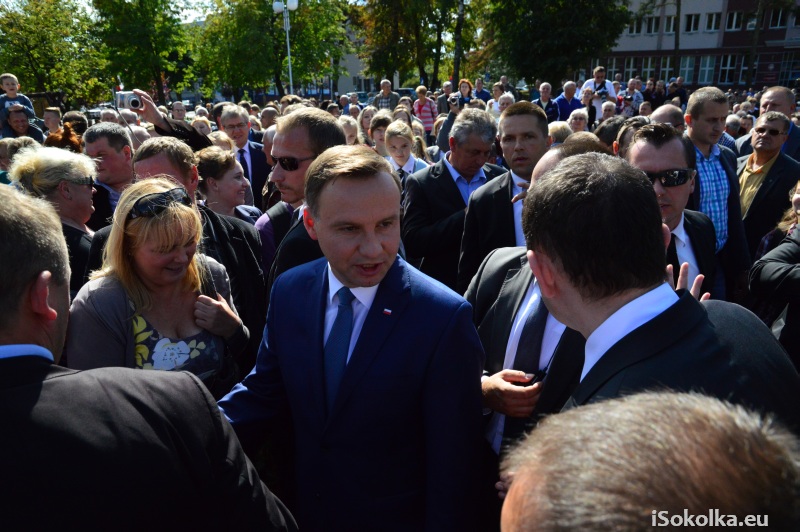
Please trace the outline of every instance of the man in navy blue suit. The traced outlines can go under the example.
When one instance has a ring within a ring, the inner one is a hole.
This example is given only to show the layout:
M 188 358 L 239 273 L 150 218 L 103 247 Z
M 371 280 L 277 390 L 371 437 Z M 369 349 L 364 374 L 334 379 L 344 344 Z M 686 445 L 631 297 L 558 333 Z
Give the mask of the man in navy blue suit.
M 237 159 L 242 165 L 244 172 L 251 184 L 256 208 L 263 210 L 262 199 L 262 190 L 267 181 L 269 173 L 271 169 L 263 152 L 263 145 L 249 140 L 248 135 L 250 127 L 249 114 L 243 107 L 230 105 L 223 108 L 220 123 L 222 129 L 234 142 L 236 146 L 235 150 Z
M 245 445 L 272 432 L 287 433 L 294 439 L 295 514 L 302 530 L 475 530 L 476 467 L 481 439 L 481 372 L 484 355 L 472 319 L 471 307 L 461 297 L 413 268 L 397 256 L 400 240 L 400 183 L 387 161 L 364 146 L 337 146 L 327 150 L 312 163 L 306 177 L 304 223 L 311 237 L 318 241 L 325 257 L 280 274 L 273 287 L 268 318 L 255 370 L 218 404 Z

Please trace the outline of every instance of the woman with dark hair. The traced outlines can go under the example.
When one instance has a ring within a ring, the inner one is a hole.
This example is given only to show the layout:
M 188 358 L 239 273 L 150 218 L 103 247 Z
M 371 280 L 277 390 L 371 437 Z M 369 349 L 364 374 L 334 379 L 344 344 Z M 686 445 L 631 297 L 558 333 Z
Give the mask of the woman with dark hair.
M 203 233 L 201 218 L 186 190 L 164 176 L 157 176 L 133 184 L 123 192 L 118 203 L 104 253 L 102 269 L 92 273 L 90 282 L 83 286 L 71 306 L 66 348 L 70 367 L 81 369 L 116 366 L 147 370 L 186 370 L 200 377 L 215 397 L 220 398 L 238 381 L 233 357 L 245 350 L 249 335 L 232 302 L 229 278 L 223 265 L 196 252 Z
M 206 207 L 219 214 L 235 217 L 252 224 L 262 215 L 261 211 L 256 207 L 245 205 L 246 191 L 250 185 L 244 175 L 243 168 L 231 151 L 224 150 L 216 146 L 203 149 L 197 153 L 197 167 L 200 180 L 198 184 L 198 189 L 204 197 Z
M 43 144 L 46 146 L 54 147 L 68 150 L 77 153 L 82 153 L 81 137 L 74 132 L 72 123 L 67 122 L 57 131 L 48 135 Z

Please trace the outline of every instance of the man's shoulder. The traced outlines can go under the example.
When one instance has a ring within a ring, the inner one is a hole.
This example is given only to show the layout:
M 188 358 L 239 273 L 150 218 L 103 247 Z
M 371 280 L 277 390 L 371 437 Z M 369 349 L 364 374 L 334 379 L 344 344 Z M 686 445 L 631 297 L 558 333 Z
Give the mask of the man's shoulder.
M 503 174 L 508 172 L 508 170 L 501 166 L 489 163 L 485 163 L 482 168 L 487 178 L 493 180 L 499 176 Z
M 506 271 L 513 269 L 520 268 L 523 264 L 523 260 L 527 260 L 527 249 L 523 246 L 498 248 L 494 250 L 488 255 L 484 261 L 484 269 L 491 272 L 501 270 Z
M 469 201 L 470 204 L 477 203 L 483 203 L 491 200 L 496 193 L 503 190 L 509 186 L 512 178 L 510 170 L 490 180 L 484 185 L 478 188 L 475 192 L 471 194 Z
M 443 160 L 437 162 L 409 175 L 407 179 L 415 180 L 422 185 L 438 178 L 446 172 L 449 173 Z
M 712 224 L 710 218 L 705 214 L 699 211 L 685 209 L 684 212 L 685 217 L 692 223 L 699 224 Z
M 435 279 L 421 272 L 403 260 L 399 256 L 387 275 L 397 275 L 408 280 L 409 286 L 411 289 L 412 298 L 416 303 L 436 305 L 442 308 L 457 308 L 464 304 L 465 301 L 463 297 L 447 286 Z

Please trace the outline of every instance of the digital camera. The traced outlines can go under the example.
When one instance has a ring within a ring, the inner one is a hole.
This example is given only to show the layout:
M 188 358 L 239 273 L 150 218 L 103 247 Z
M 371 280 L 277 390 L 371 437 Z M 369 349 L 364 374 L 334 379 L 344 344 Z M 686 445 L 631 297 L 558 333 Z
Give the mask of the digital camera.
M 124 108 L 127 109 L 142 109 L 142 102 L 138 96 L 131 91 L 120 91 L 116 93 L 116 105 L 118 109 Z

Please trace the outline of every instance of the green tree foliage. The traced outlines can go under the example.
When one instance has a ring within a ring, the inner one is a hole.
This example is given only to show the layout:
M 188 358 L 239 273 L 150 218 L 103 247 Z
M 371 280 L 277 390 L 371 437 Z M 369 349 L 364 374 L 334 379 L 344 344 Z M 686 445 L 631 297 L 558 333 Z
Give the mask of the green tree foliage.
M 538 78 L 558 81 L 576 69 L 583 67 L 592 58 L 603 57 L 616 43 L 621 33 L 629 22 L 628 0 L 497 0 L 491 0 L 488 27 L 496 43 L 496 52 L 513 70 L 508 74 L 532 80 Z
M 283 94 L 283 85 L 288 82 L 288 64 L 282 14 L 274 14 L 271 3 L 263 0 L 214 0 L 213 8 L 207 17 L 199 39 L 197 54 L 199 70 L 203 73 L 206 88 L 226 84 L 232 87 L 265 88 L 275 84 L 279 94 Z M 298 9 L 290 13 L 290 36 L 293 79 L 295 86 L 315 82 L 327 75 L 336 77 L 340 74 L 339 61 L 350 48 L 345 28 L 347 4 L 346 0 L 330 0 L 322 4 L 308 0 L 300 0 Z
M 92 28 L 92 23 L 83 6 L 73 0 L 23 0 L 13 4 L 0 2 L 0 61 L 4 70 L 15 74 L 23 86 L 23 92 L 48 92 L 51 105 L 59 103 L 59 98 L 63 93 L 63 103 L 68 106 L 77 106 L 110 97 L 111 81 L 101 74 L 105 64 L 100 52 L 100 44 Z
M 189 50 L 189 43 L 186 30 L 180 19 L 182 10 L 186 5 L 183 0 L 91 0 L 98 19 L 99 35 L 107 47 L 109 67 L 129 87 L 135 86 L 153 92 L 159 102 L 165 103 L 164 83 L 178 68 L 178 60 L 185 57 Z

